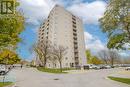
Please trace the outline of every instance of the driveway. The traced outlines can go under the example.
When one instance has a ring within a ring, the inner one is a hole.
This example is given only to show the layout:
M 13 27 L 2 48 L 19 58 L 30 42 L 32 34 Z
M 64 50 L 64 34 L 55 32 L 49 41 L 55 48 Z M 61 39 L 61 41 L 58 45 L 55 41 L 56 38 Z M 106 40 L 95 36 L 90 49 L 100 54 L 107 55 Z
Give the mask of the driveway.
M 121 69 L 115 69 L 99 70 L 91 70 L 83 72 L 82 71 L 79 73 L 62 74 L 53 74 L 41 72 L 37 70 L 34 68 L 24 68 L 22 69 L 15 69 L 10 72 L 10 73 L 14 75 L 16 79 L 16 84 L 12 87 L 130 87 L 129 85 L 113 81 L 106 78 L 107 76 L 116 72 L 121 71 Z

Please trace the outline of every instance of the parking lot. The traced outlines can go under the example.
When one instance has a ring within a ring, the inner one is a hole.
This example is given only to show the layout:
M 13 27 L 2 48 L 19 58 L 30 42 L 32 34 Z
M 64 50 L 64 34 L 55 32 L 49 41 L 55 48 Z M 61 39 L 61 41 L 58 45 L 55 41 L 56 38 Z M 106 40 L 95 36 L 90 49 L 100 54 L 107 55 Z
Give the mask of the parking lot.
M 108 79 L 107 76 L 112 75 L 116 75 L 116 73 L 121 72 L 125 71 L 124 70 L 124 67 L 123 69 L 121 68 L 109 69 L 95 70 L 79 71 L 75 72 L 77 71 L 71 71 L 67 74 L 53 74 L 41 72 L 34 68 L 26 68 L 20 69 L 22 68 L 15 68 L 17 69 L 13 69 L 10 73 L 9 71 L 9 76 L 13 76 L 12 79 L 15 83 L 13 87 L 128 87 L 130 86 L 122 83 L 121 83 L 113 81 Z

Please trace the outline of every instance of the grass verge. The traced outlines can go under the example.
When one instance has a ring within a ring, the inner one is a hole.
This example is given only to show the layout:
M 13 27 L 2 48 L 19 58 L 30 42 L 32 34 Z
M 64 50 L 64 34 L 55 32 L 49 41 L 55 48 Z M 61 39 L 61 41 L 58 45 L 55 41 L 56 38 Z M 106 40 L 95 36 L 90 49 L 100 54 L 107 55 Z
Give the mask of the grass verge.
M 73 70 L 68 68 L 64 68 L 63 67 L 62 72 L 61 71 L 60 69 L 53 69 L 49 68 L 37 67 L 38 70 L 43 72 L 54 73 L 60 74 L 61 73 L 66 73 L 68 73 L 64 71 L 69 70 Z
M 12 84 L 12 82 L 4 82 L 6 83 L 0 82 L 0 87 L 4 87 Z
M 130 85 L 130 78 L 122 78 L 116 77 L 108 76 L 109 79 L 120 82 L 125 83 Z

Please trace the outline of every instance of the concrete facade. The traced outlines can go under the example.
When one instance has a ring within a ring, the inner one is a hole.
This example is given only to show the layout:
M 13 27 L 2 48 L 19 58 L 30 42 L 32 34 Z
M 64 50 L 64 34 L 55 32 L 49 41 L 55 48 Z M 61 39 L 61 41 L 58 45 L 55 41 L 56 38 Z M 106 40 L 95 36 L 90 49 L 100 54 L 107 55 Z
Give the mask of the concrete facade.
M 75 67 L 82 66 L 86 64 L 85 47 L 84 35 L 83 26 L 82 20 L 72 14 L 68 11 L 66 10 L 62 7 L 58 5 L 56 5 L 51 11 L 48 17 L 45 21 L 40 27 L 38 37 L 38 41 L 40 41 L 45 38 L 51 42 L 51 44 L 55 45 L 59 45 L 69 48 L 67 49 L 67 53 L 64 57 L 62 61 L 62 66 L 65 68 Z M 58 61 L 55 65 L 55 67 L 49 60 L 46 65 L 49 68 L 59 68 L 59 64 Z

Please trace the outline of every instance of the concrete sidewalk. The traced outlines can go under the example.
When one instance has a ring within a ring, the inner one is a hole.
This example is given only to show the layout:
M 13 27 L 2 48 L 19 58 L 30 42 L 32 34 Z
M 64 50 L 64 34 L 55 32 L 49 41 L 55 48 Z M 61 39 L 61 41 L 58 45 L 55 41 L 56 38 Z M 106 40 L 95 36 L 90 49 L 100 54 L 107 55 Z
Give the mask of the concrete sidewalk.
M 120 69 L 120 71 L 110 74 L 110 76 L 117 77 L 126 78 L 130 78 L 130 71 L 128 71 L 124 69 Z

